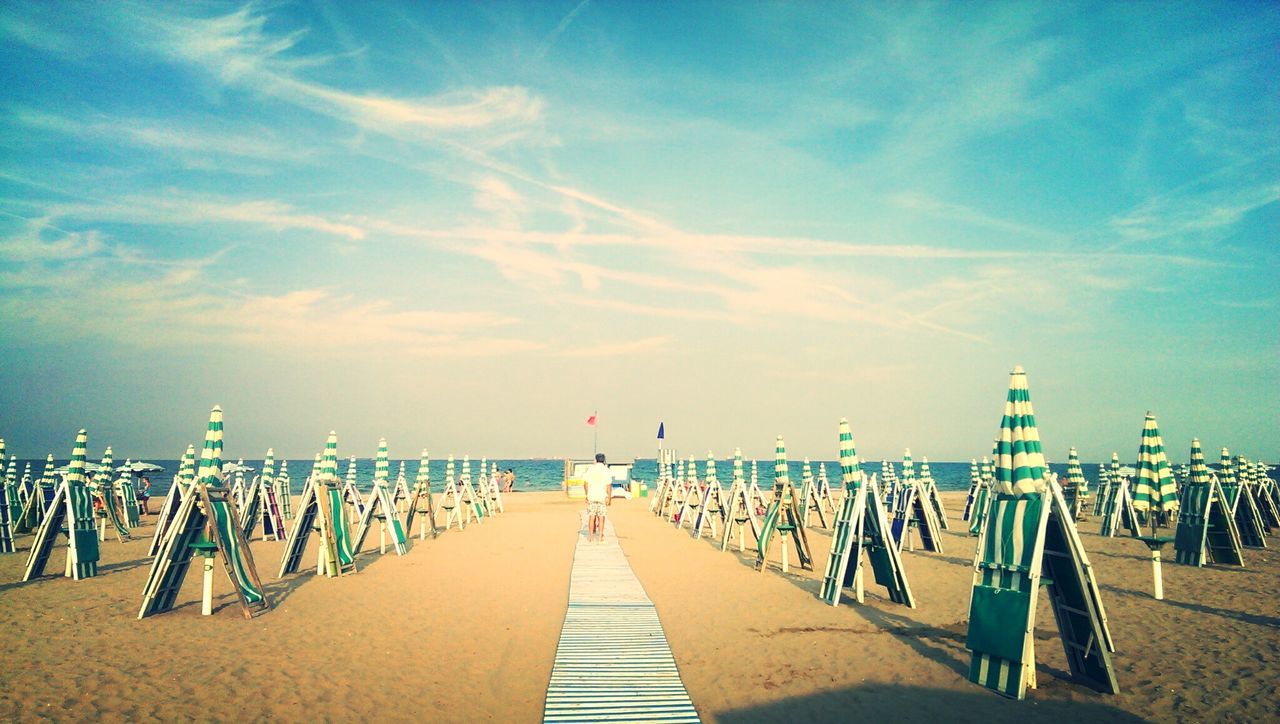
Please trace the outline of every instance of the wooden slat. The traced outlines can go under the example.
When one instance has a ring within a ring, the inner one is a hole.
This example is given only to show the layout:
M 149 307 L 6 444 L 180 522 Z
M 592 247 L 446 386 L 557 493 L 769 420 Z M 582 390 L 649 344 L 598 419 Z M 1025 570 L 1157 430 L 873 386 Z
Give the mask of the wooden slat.
M 544 722 L 696 722 L 700 720 L 685 689 L 655 609 L 629 565 L 614 534 L 612 524 L 606 521 L 605 543 L 589 543 L 581 532 L 578 539 L 571 576 L 568 608 L 557 649 L 544 709 Z

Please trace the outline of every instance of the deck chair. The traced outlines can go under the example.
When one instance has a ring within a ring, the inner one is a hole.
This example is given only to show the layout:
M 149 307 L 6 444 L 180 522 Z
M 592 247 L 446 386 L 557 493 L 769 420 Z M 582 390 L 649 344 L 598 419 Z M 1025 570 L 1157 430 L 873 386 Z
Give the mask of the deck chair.
M 1058 629 L 1072 675 L 1100 691 L 1117 694 L 1118 686 L 1109 653 L 1115 651 L 1096 581 L 1074 524 L 1074 520 L 1056 483 L 1046 480 L 1045 493 L 994 494 L 989 504 L 988 518 L 976 550 L 966 646 L 971 652 L 969 680 L 1017 700 L 1023 699 L 1027 688 L 1035 686 L 1034 632 L 1039 585 L 1047 586 Z
M 1104 537 L 1114 537 L 1118 529 L 1122 525 L 1128 529 L 1132 537 L 1141 537 L 1141 527 L 1135 510 L 1130 492 L 1130 479 L 1122 476 L 1115 485 L 1114 492 L 1110 495 L 1104 510 L 1099 534 Z
M 1175 559 L 1177 563 L 1202 567 L 1208 563 L 1220 563 L 1244 567 L 1241 537 L 1217 478 L 1213 476 L 1208 483 L 1192 483 L 1185 486 L 1181 498 L 1178 523 L 1175 535 Z
M 317 573 L 322 573 L 329 577 L 336 577 L 355 572 L 356 568 L 350 545 L 346 506 L 341 489 L 336 478 L 330 476 L 323 480 L 317 480 L 318 475 L 312 475 L 303 490 L 294 524 L 287 539 L 278 577 L 299 571 L 302 557 L 312 532 L 319 532 L 321 536 L 317 565 Z
M 707 530 L 712 540 L 718 539 L 718 525 L 722 524 L 726 525 L 727 507 L 725 495 L 718 479 L 708 476 L 705 490 L 693 525 L 692 536 L 696 539 L 702 539 L 703 530 Z
M 416 481 L 411 493 L 407 509 L 404 526 L 407 533 L 411 534 L 414 518 L 421 513 L 422 517 L 419 522 L 419 539 L 424 541 L 429 530 L 432 538 L 436 538 L 440 535 L 436 523 L 435 508 L 429 480 L 425 478 Z
M 862 558 L 864 551 L 870 563 L 874 581 L 885 588 L 887 597 L 893 602 L 915 609 L 915 603 L 896 544 L 892 541 L 888 517 L 873 475 L 846 494 L 842 507 L 836 517 L 831 549 L 820 595 L 823 601 L 833 606 L 838 605 L 843 588 L 853 587 L 855 601 L 864 603 Z
M 194 555 L 219 558 L 236 594 L 243 615 L 247 620 L 270 609 L 270 604 L 259 577 L 231 490 L 225 487 L 196 484 L 193 491 L 182 500 L 169 535 L 164 540 L 151 568 L 138 615 L 138 619 L 172 610 Z
M 390 531 L 393 546 L 398 556 L 405 555 L 408 551 L 406 536 L 394 503 L 390 489 L 386 486 L 384 481 L 376 481 L 365 506 L 365 512 L 358 522 L 354 539 L 351 547 L 353 555 L 358 555 L 375 518 L 377 518 L 383 535 Z
M 720 547 L 721 551 L 727 550 L 734 533 L 738 533 L 739 552 L 744 552 L 748 526 L 750 530 L 750 539 L 754 542 L 758 541 L 760 534 L 760 523 L 756 514 L 756 503 L 752 500 L 748 484 L 742 479 L 735 479 L 726 497 L 725 510 L 724 529 Z
M 779 459 L 775 466 L 775 485 L 772 499 L 762 521 L 760 535 L 757 542 L 757 556 L 756 569 L 762 572 L 767 569 L 768 551 L 774 532 L 782 533 L 781 570 L 786 573 L 789 565 L 786 542 L 788 536 L 793 540 L 797 559 L 803 569 L 812 571 L 813 563 L 806 531 L 801 522 L 802 513 L 799 500 L 786 468 L 785 447 L 780 436 L 777 442 Z

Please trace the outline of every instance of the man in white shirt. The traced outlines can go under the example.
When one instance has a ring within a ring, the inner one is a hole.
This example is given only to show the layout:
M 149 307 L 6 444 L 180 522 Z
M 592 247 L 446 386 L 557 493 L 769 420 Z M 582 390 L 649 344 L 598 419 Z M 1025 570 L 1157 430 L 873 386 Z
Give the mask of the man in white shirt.
M 599 453 L 595 455 L 595 463 L 589 467 L 584 476 L 588 521 L 588 541 L 596 540 L 603 543 L 606 511 L 606 507 L 611 504 L 611 492 L 612 476 L 605 462 L 606 458 L 604 454 Z

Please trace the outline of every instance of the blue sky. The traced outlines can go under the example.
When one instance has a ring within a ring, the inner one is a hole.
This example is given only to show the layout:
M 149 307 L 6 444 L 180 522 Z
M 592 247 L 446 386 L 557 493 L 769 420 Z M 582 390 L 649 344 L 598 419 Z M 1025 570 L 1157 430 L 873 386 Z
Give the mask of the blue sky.
M 584 454 L 591 446 L 586 416 L 599 409 L 601 447 L 617 456 L 650 454 L 659 420 L 681 453 L 767 455 L 781 433 L 795 455 L 834 456 L 837 419 L 848 416 L 863 456 L 966 459 L 989 450 L 1013 364 L 1026 367 L 1048 457 L 1135 458 L 1145 411 L 1155 412 L 1176 461 L 1191 442 L 1276 461 L 1280 374 L 1280 9 L 1265 3 L 864 3 L 587 3 L 257 3 L 252 4 L 6 3 L 0 11 L 0 433 L 21 456 L 64 455 L 78 426 L 122 455 L 175 457 L 200 435 L 211 404 L 225 406 L 228 454 L 310 456 L 334 427 L 344 454 L 372 455 L 384 435 L 396 456 Z

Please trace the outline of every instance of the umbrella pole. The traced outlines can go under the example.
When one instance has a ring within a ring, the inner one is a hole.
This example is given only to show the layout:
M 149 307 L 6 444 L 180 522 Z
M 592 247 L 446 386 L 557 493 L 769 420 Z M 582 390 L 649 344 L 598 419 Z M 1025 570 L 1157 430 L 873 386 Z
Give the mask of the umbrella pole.
M 1158 547 L 1152 547 L 1152 561 L 1154 584 L 1154 598 L 1157 600 L 1163 600 L 1162 576 L 1162 572 L 1160 551 Z
M 214 567 L 213 562 L 213 556 L 210 551 L 204 555 L 203 578 L 202 615 L 207 616 L 212 614 L 212 596 L 213 574 Z

